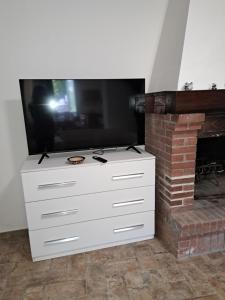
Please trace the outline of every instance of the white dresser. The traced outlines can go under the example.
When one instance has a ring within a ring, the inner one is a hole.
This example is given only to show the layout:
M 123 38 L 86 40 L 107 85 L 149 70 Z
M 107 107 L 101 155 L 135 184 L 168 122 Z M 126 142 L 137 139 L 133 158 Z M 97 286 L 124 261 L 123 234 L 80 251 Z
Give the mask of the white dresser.
M 49 159 L 44 159 L 40 165 L 37 164 L 40 156 L 31 156 L 25 162 L 21 171 L 30 241 L 32 256 L 34 261 L 71 254 L 153 238 L 154 234 L 155 188 L 155 157 L 143 150 L 139 154 L 132 150 L 117 149 L 119 150 L 106 152 L 102 157 L 106 158 L 108 162 L 104 164 L 92 159 L 93 154 L 89 152 L 51 154 Z M 83 163 L 79 165 L 69 165 L 66 158 L 76 154 L 82 155 L 86 157 Z

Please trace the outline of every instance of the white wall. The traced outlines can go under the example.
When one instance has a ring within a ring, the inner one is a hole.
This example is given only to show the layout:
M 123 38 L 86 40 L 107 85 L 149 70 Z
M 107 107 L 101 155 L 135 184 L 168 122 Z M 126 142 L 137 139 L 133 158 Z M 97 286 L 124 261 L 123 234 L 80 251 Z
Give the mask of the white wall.
M 178 89 L 182 89 L 184 83 L 193 81 L 194 89 L 208 89 L 214 81 L 216 83 L 218 88 L 225 88 L 224 83 L 225 85 L 225 0 L 191 0 L 189 10 L 183 53 L 179 79 L 178 85 Z
M 19 170 L 27 154 L 27 149 L 18 78 L 101 78 L 146 77 L 146 87 L 148 87 L 156 50 L 167 5 L 167 0 L 52 0 L 42 0 L 36 1 L 32 0 L 0 0 L 0 88 L 0 216 L 0 232 L 19 229 L 26 227 L 26 221 Z
M 190 0 L 170 0 L 168 4 L 160 39 L 155 60 L 151 78 L 150 83 L 150 89 L 152 92 L 172 90 L 177 90 L 178 81 L 180 69 L 183 47 L 185 33 L 187 21 L 189 5 Z

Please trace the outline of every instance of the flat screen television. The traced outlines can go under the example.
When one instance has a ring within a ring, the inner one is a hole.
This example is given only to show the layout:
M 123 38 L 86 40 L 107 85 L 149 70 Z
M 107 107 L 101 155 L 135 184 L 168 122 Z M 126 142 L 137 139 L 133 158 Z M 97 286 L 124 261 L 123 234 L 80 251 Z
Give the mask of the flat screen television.
M 144 144 L 144 105 L 145 79 L 140 78 L 136 79 L 51 79 L 20 79 L 20 86 L 28 146 L 29 154 L 32 155 L 47 152 L 55 152 L 91 149 L 118 147 Z

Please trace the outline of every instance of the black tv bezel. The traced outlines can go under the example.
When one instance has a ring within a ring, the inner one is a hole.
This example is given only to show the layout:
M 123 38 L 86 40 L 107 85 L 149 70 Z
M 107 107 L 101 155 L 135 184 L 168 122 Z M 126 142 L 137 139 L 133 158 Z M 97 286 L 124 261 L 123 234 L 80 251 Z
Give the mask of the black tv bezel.
M 31 152 L 29 148 L 28 137 L 28 130 L 29 126 L 26 116 L 25 118 L 26 105 L 24 102 L 24 92 L 22 86 L 22 81 L 27 80 L 97 80 L 143 80 L 144 82 L 144 93 L 138 94 L 140 95 L 144 95 L 145 93 L 145 87 L 146 89 L 145 83 L 146 79 L 143 77 L 140 77 L 136 78 L 75 78 L 77 79 L 71 78 L 42 78 L 43 79 L 37 78 L 20 78 L 19 81 L 20 90 L 22 106 L 23 108 L 23 115 L 25 127 L 27 146 L 29 156 L 40 155 L 47 152 L 43 152 L 31 153 Z M 140 146 L 144 144 L 135 144 L 131 145 L 127 144 L 117 143 L 118 144 L 113 144 L 109 146 L 107 145 L 102 145 L 91 147 L 84 147 L 72 149 L 68 149 L 53 151 L 49 151 L 46 153 L 53 154 L 68 152 L 85 151 L 93 150 L 93 151 L 101 149 L 106 149 L 125 148 L 129 146 Z M 143 134 L 143 137 L 145 141 L 145 134 Z

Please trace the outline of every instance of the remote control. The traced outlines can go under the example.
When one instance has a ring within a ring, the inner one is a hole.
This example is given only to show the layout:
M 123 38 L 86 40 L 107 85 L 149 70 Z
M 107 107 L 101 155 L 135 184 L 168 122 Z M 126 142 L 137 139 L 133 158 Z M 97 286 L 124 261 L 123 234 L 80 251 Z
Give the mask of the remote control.
M 97 156 L 93 156 L 92 158 L 100 162 L 105 163 L 107 162 L 107 160 L 101 157 Z

